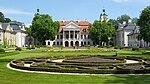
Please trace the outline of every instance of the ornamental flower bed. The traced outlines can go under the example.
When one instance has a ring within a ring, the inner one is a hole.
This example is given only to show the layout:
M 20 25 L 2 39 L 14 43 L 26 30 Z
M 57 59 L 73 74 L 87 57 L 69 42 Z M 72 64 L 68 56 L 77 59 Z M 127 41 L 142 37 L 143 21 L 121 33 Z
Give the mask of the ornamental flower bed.
M 131 57 L 118 57 L 110 56 L 92 55 L 80 55 L 76 56 L 56 56 L 44 57 L 32 58 L 28 58 L 11 61 L 10 65 L 11 67 L 25 70 L 36 71 L 56 72 L 65 73 L 79 73 L 96 74 L 135 74 L 146 73 L 150 73 L 150 68 L 149 59 L 147 58 L 141 59 L 143 58 Z M 127 60 L 133 61 L 133 63 L 126 63 L 128 62 Z M 145 63 L 146 62 L 148 63 Z

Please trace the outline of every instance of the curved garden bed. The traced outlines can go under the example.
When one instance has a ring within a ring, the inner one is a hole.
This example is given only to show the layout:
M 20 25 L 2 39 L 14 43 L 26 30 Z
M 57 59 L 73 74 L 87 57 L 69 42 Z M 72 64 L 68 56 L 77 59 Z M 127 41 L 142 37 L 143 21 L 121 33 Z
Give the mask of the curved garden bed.
M 97 74 L 137 74 L 146 73 L 150 73 L 150 59 L 138 57 L 118 57 L 110 56 L 92 55 L 80 55 L 78 56 L 55 56 L 45 57 L 31 58 L 27 58 L 11 61 L 10 66 L 14 68 L 26 70 L 35 71 L 41 71 L 52 72 L 69 73 L 80 73 Z

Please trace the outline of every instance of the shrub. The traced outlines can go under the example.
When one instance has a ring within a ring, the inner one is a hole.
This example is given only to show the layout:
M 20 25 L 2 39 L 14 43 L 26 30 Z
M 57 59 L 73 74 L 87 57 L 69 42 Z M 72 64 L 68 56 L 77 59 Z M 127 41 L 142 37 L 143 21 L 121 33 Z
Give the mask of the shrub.
M 5 52 L 5 50 L 1 48 L 0 47 L 0 52 Z
M 132 51 L 138 51 L 140 49 L 137 47 L 132 47 Z
M 38 48 L 40 48 L 40 46 L 35 46 Z
M 30 49 L 35 49 L 35 46 L 31 45 L 27 46 L 26 50 L 27 49 L 32 50 Z
M 119 48 L 120 50 L 125 48 L 121 46 Z
M 23 50 L 19 47 L 15 47 L 17 48 L 14 50 L 18 51 L 22 51 Z
M 27 46 L 27 48 L 25 48 L 30 50 L 31 49 L 30 46 Z
M 35 46 L 31 46 L 31 49 L 35 49 Z
M 115 45 L 114 49 L 118 49 L 120 47 L 116 46 Z

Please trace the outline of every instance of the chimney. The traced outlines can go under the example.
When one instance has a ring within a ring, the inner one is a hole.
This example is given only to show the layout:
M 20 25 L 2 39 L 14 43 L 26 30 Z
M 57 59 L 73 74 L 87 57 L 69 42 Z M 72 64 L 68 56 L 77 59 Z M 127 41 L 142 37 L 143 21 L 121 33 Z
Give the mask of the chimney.
M 124 26 L 126 23 L 126 21 L 123 21 Z
M 89 20 L 85 19 L 86 22 L 89 22 L 87 21 Z
M 78 20 L 77 18 L 77 22 L 80 22 L 79 18 Z
M 132 23 L 132 20 L 130 19 L 128 19 L 128 23 Z
M 65 22 L 65 19 L 63 18 L 62 22 Z

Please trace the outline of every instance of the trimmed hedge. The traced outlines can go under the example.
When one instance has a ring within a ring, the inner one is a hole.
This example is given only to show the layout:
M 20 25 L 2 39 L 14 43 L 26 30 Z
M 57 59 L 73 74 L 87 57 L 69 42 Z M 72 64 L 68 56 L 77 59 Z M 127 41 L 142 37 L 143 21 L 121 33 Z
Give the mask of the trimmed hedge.
M 17 46 L 15 50 L 18 51 L 22 51 L 22 48 L 18 47 Z
M 113 62 L 107 63 L 90 63 L 86 62 L 86 63 L 69 62 L 63 61 L 62 63 L 56 62 L 51 62 L 52 59 L 70 59 L 77 59 L 81 56 L 81 58 L 85 58 L 86 57 L 85 55 L 81 55 L 79 56 L 72 57 L 70 56 L 62 56 L 42 57 L 34 58 L 36 57 L 31 58 L 27 58 L 13 61 L 11 61 L 10 66 L 15 68 L 28 70 L 35 71 L 42 71 L 53 72 L 70 73 L 79 73 L 96 74 L 135 74 L 146 73 L 150 73 L 150 69 L 149 68 L 150 64 L 145 64 L 140 60 L 143 60 L 142 58 L 140 57 L 118 57 L 102 56 L 102 58 L 111 59 L 118 59 L 124 61 L 124 59 L 137 60 L 141 61 L 138 63 L 125 64 L 124 62 L 122 63 L 111 63 Z M 25 67 L 24 64 L 31 64 L 31 66 L 29 67 Z M 145 58 L 143 59 L 145 60 L 150 60 Z M 91 56 L 91 55 L 86 56 L 89 57 Z M 101 56 L 95 55 L 99 57 Z M 139 65 L 140 67 L 140 68 L 138 67 Z M 134 69 L 134 68 L 138 68 L 136 69 Z M 133 68 L 132 70 L 132 66 Z M 51 60 L 48 60 L 49 59 Z
M 0 52 L 5 52 L 5 50 L 1 48 L 0 47 Z

